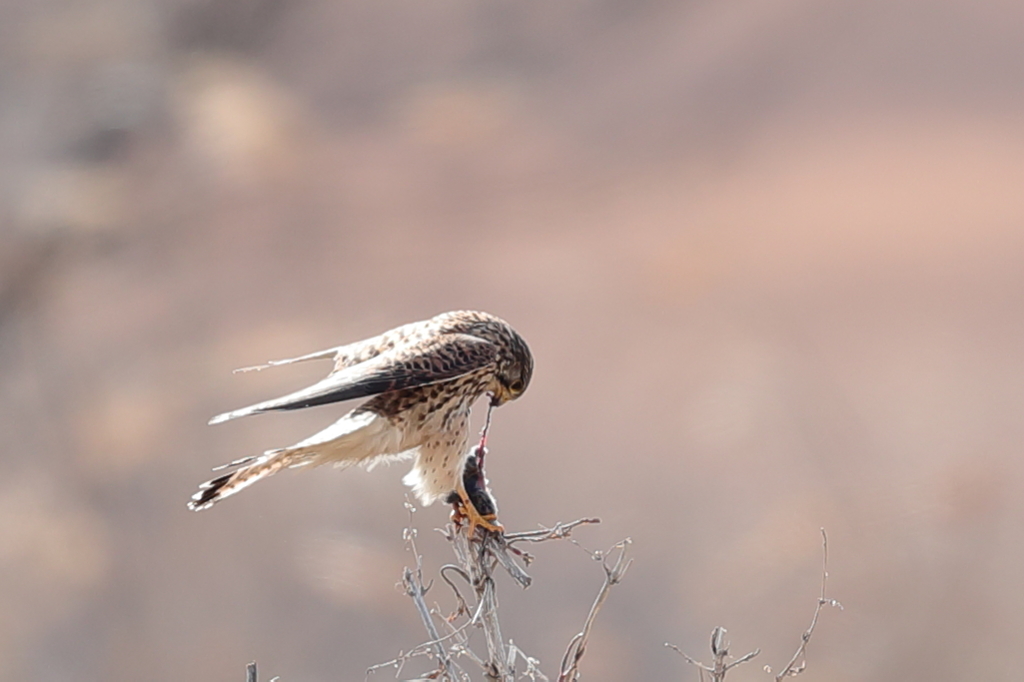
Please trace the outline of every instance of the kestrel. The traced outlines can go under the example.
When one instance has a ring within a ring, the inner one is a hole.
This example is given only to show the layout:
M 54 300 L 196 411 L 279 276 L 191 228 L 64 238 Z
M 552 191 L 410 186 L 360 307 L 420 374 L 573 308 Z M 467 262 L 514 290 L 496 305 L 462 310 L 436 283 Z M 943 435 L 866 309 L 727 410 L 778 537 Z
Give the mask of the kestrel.
M 526 341 L 503 320 L 483 312 L 460 311 L 445 313 L 428 320 L 406 324 L 369 339 L 286 360 L 273 361 L 262 367 L 331 358 L 335 365 L 328 377 L 300 391 L 213 417 L 210 424 L 274 410 L 289 410 L 373 396 L 325 429 L 296 444 L 230 463 L 237 469 L 202 485 L 189 504 L 190 509 L 199 511 L 284 468 L 331 463 L 340 467 L 414 457 L 413 469 L 402 479 L 425 505 L 440 499 L 461 499 L 463 512 L 473 524 L 496 529 L 476 512 L 463 481 L 463 471 L 471 452 L 467 449 L 470 408 L 485 393 L 490 395 L 492 408 L 518 398 L 529 385 L 534 363 Z

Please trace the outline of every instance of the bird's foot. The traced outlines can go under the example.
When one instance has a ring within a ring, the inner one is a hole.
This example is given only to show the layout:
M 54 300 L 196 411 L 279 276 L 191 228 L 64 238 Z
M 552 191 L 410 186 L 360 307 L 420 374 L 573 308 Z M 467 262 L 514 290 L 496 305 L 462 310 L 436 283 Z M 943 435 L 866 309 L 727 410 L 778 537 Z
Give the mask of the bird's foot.
M 457 491 L 458 495 L 456 500 L 452 502 L 453 508 L 451 519 L 456 526 L 461 527 L 468 523 L 468 536 L 473 537 L 478 526 L 490 532 L 501 533 L 505 532 L 503 526 L 498 522 L 496 513 L 481 514 L 471 500 L 461 491 Z
M 446 500 L 453 505 L 452 520 L 459 527 L 468 522 L 468 536 L 473 537 L 477 526 L 494 533 L 501 533 L 505 530 L 497 520 L 497 503 L 488 489 L 482 466 L 486 448 L 480 446 L 465 462 L 460 483 Z

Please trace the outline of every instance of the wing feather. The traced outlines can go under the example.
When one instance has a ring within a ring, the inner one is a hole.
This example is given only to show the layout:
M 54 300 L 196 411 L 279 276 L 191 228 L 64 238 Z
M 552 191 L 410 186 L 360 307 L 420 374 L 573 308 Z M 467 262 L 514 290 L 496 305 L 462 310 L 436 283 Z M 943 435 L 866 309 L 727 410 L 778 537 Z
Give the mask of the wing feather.
M 244 416 L 274 410 L 291 410 L 375 395 L 389 391 L 428 385 L 451 380 L 485 367 L 495 361 L 497 349 L 493 344 L 480 338 L 464 334 L 443 334 L 411 346 L 400 346 L 378 354 L 366 361 L 337 370 L 321 381 L 306 388 L 284 396 L 216 416 L 209 423 L 214 424 Z

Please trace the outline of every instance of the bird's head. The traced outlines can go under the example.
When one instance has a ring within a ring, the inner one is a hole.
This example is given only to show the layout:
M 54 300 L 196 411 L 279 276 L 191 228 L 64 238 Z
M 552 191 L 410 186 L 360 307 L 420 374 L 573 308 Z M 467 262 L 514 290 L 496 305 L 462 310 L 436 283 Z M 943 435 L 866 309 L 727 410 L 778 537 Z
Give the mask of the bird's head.
M 510 401 L 514 400 L 524 393 L 530 382 L 533 370 L 533 358 L 525 341 L 512 329 L 508 328 L 509 335 L 505 340 L 503 351 L 499 354 L 497 367 L 491 389 L 492 399 L 492 405 L 496 407 Z

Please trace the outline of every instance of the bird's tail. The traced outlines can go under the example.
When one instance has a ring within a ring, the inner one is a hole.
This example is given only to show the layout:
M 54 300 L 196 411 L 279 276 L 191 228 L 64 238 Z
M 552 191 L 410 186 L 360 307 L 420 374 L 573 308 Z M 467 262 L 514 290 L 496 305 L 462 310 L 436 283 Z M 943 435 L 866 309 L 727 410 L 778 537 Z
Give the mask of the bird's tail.
M 284 468 L 299 466 L 309 462 L 307 451 L 288 449 L 268 450 L 264 455 L 240 460 L 226 466 L 239 465 L 238 469 L 202 484 L 199 491 L 193 495 L 188 505 L 189 509 L 196 511 L 207 509 L 217 502 Z

